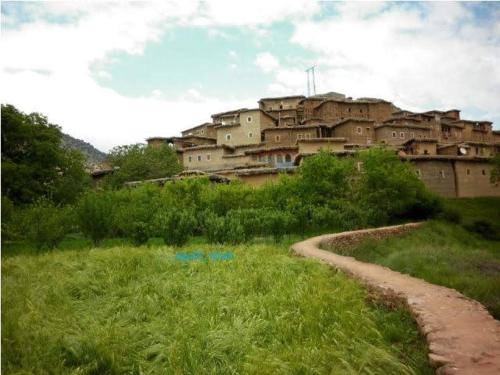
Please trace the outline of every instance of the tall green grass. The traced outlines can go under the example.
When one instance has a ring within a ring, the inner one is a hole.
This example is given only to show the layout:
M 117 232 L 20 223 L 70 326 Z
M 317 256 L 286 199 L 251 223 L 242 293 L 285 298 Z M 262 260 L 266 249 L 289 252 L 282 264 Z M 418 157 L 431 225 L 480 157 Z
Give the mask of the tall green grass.
M 428 281 L 432 283 L 456 289 L 467 296 L 482 302 L 494 317 L 500 320 L 500 242 L 487 240 L 455 224 L 435 221 L 426 223 L 422 228 L 400 237 L 381 240 L 368 239 L 360 245 L 350 248 L 332 248 L 332 251 L 345 255 L 353 256 L 357 259 L 367 262 L 376 263 L 390 268 Z M 480 213 L 475 217 L 481 217 Z
M 179 251 L 233 251 L 234 259 L 229 261 L 183 262 L 175 259 L 175 249 L 163 246 L 99 248 L 57 251 L 4 257 L 2 264 L 2 371 L 7 374 L 267 374 L 432 374 L 427 364 L 425 347 L 410 317 L 402 311 L 390 311 L 367 302 L 365 293 L 357 283 L 313 261 L 289 256 L 287 248 L 262 244 L 231 247 L 215 247 L 199 244 L 185 247 Z

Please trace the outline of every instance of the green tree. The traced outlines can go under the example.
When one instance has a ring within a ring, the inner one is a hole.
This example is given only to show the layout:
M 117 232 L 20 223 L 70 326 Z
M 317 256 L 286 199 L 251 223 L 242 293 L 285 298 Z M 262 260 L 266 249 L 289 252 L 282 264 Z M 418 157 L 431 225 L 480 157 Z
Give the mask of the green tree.
M 490 179 L 491 183 L 496 183 L 500 182 L 500 154 L 498 154 L 492 159 L 491 163 L 493 164 L 493 169 L 492 167 Z
M 143 144 L 134 144 L 132 145 L 118 146 L 112 149 L 108 156 L 108 160 L 113 167 L 117 167 L 113 174 L 106 177 L 104 186 L 114 188 L 118 188 L 122 187 L 124 182 L 158 178 L 167 177 L 174 175 L 182 170 L 174 150 L 170 147 L 166 145 L 158 147 L 149 147 Z
M 57 203 L 64 203 L 73 202 L 77 197 L 89 184 L 90 180 L 84 169 L 84 158 L 74 151 L 65 150 L 61 146 L 61 133 L 59 127 L 48 122 L 46 117 L 38 113 L 24 114 L 11 105 L 1 105 L 1 115 L 2 131 L 1 137 L 2 185 L 2 194 L 9 198 L 14 204 L 29 204 L 40 198 L 47 198 Z

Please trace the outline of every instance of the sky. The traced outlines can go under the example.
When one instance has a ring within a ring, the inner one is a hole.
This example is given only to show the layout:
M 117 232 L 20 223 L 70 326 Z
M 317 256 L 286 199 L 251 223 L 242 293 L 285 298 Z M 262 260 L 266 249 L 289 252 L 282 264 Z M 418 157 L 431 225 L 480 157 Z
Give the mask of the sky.
M 340 3 L 295 0 L 277 1 L 221 1 L 199 2 L 185 0 L 144 2 L 1 2 L 1 102 L 12 104 L 24 112 L 41 112 L 66 133 L 89 142 L 105 152 L 115 146 L 143 142 L 149 136 L 179 136 L 181 130 L 209 121 L 211 114 L 241 107 L 255 108 L 260 97 L 307 94 L 306 68 L 316 65 L 316 93 L 335 91 L 354 97 L 379 97 L 393 102 L 398 107 L 415 111 L 458 108 L 465 119 L 494 121 L 494 129 L 500 129 L 500 3 L 433 2 L 419 3 L 352 2 Z

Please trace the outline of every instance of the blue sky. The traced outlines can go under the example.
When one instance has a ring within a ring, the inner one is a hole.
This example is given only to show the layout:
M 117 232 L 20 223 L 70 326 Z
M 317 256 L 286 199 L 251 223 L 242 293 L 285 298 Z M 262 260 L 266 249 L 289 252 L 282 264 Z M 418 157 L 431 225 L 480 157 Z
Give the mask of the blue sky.
M 103 150 L 122 144 L 141 142 L 147 137 L 155 135 L 177 135 L 182 129 L 210 120 L 210 114 L 243 106 L 256 107 L 258 98 L 276 95 L 306 94 L 305 67 L 317 65 L 317 92 L 338 91 L 354 97 L 369 96 L 383 98 L 410 110 L 460 108 L 465 119 L 490 119 L 500 129 L 500 3 L 323 3 L 295 1 L 211 2 L 48 2 L 2 2 L 2 102 L 12 103 L 27 112 L 40 111 L 66 132 L 91 142 Z

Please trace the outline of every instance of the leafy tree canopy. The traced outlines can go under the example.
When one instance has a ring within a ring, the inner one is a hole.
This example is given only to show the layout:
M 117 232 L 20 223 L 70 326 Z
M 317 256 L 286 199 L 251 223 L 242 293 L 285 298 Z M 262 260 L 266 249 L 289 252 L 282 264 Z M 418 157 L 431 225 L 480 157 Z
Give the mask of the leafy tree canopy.
M 119 146 L 112 149 L 108 156 L 108 160 L 113 167 L 117 167 L 114 173 L 106 178 L 105 186 L 113 188 L 121 188 L 124 182 L 166 177 L 174 175 L 182 170 L 174 150 L 166 145 L 155 147 L 149 147 L 143 144 L 133 144 L 131 145 Z
M 66 150 L 60 147 L 61 139 L 61 132 L 59 127 L 48 122 L 46 117 L 38 113 L 25 114 L 11 105 L 1 105 L 1 130 L 2 194 L 16 204 L 29 204 L 40 198 L 48 198 L 57 204 L 73 202 L 76 198 L 89 184 L 89 178 L 84 169 L 84 157 L 78 152 Z

